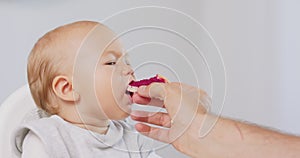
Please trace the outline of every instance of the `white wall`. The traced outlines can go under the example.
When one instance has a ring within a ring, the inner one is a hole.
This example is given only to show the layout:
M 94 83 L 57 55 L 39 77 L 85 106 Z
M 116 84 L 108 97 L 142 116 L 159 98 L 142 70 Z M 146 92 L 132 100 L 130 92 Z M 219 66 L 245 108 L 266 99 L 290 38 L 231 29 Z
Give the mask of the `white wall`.
M 192 1 L 168 0 L 160 1 L 156 0 L 150 1 L 133 0 L 89 1 L 51 1 L 38 2 L 33 0 L 21 1 L 10 1 L 0 1 L 0 16 L 1 20 L 0 39 L 0 68 L 2 76 L 0 80 L 0 102 L 19 87 L 26 83 L 26 58 L 36 40 L 47 31 L 65 23 L 85 19 L 99 21 L 120 10 L 136 6 L 149 5 L 165 6 L 177 9 L 191 15 L 204 25 L 214 38 L 220 49 L 224 60 L 227 72 L 227 94 L 226 101 L 222 115 L 277 128 L 287 132 L 300 133 L 300 126 L 296 124 L 300 118 L 299 96 L 300 92 L 300 75 L 298 70 L 300 66 L 299 44 L 300 30 L 298 17 L 300 13 L 298 9 L 300 5 L 298 0 L 196 0 Z M 168 158 L 172 152 L 175 157 L 184 157 L 167 148 L 160 153 Z M 207 75 L 201 82 L 206 83 Z M 187 24 L 186 29 L 193 33 Z M 209 86 L 203 86 L 209 91 Z M 125 26 L 126 19 L 122 19 Z M 179 49 L 185 46 L 178 45 Z
M 228 92 L 225 106 L 224 107 L 223 115 L 248 121 L 275 128 L 290 133 L 300 134 L 300 126 L 296 125 L 300 117 L 299 99 L 300 85 L 300 73 L 297 72 L 300 66 L 300 62 L 296 62 L 300 59 L 299 37 L 300 33 L 298 16 L 300 12 L 297 8 L 300 6 L 300 2 L 295 0 L 254 0 L 250 1 L 244 0 L 229 0 L 225 1 L 217 0 L 211 0 L 209 1 L 203 1 L 200 18 L 213 36 L 218 44 L 222 52 L 225 61 L 228 79 Z
M 281 14 L 279 15 L 280 23 L 278 23 L 279 39 L 280 43 L 279 48 L 280 52 L 280 58 L 282 65 L 280 68 L 281 74 L 280 78 L 281 78 L 280 88 L 282 100 L 280 108 L 280 115 L 282 119 L 280 125 L 284 130 L 294 133 L 299 135 L 300 133 L 299 118 L 300 120 L 300 107 L 299 109 L 300 102 L 299 98 L 300 90 L 300 75 L 299 71 L 300 65 L 299 58 L 300 60 L 300 46 L 299 42 L 300 32 L 300 20 L 296 18 L 300 12 L 299 10 L 300 2 L 296 0 L 290 0 L 288 1 L 283 1 L 279 4 L 281 9 Z
M 282 82 L 280 78 L 281 74 L 280 68 L 281 66 L 280 51 L 278 51 L 279 37 L 277 28 L 278 16 L 277 3 L 274 1 L 258 0 L 246 1 L 233 0 L 225 1 L 212 0 L 203 2 L 203 8 L 201 16 L 205 25 L 216 40 L 222 52 L 226 66 L 228 83 L 228 92 L 223 114 L 229 117 L 238 118 L 242 120 L 246 120 L 260 124 L 277 127 L 281 118 L 279 117 L 280 113 L 281 100 L 280 96 L 279 85 Z

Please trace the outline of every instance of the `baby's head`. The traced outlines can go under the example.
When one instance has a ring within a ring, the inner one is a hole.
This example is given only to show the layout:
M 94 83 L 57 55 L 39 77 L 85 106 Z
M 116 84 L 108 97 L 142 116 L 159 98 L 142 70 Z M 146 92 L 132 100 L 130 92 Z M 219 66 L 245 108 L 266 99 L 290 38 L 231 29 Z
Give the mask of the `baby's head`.
M 123 52 L 123 49 L 115 34 L 108 28 L 100 23 L 89 21 L 80 21 L 59 27 L 49 32 L 39 39 L 32 50 L 28 59 L 28 81 L 33 98 L 38 107 L 50 114 L 56 114 L 68 120 L 77 122 L 79 118 L 97 119 L 115 119 L 113 120 L 123 119 L 128 116 L 132 102 L 130 97 L 126 92 L 127 85 L 133 78 L 133 72 Z

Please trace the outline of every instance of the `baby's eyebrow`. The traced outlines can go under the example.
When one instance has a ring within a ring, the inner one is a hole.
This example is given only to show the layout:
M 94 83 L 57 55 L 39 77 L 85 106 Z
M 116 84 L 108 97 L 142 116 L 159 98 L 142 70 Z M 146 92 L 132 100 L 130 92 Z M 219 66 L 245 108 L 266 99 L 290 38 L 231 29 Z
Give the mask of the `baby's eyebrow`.
M 122 54 L 121 58 L 128 58 L 129 56 L 130 55 L 126 52 Z
M 118 58 L 122 56 L 123 56 L 123 54 L 119 52 L 117 52 L 113 50 L 108 50 L 110 51 L 106 51 L 105 50 L 104 55 L 108 55 L 111 54 Z

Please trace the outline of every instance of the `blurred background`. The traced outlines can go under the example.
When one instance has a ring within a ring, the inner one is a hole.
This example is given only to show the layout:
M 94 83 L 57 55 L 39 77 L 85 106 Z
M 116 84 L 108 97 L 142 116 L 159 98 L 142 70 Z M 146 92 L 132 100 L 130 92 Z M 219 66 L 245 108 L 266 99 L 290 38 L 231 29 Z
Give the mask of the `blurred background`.
M 300 12 L 300 1 L 296 0 L 194 0 L 187 1 L 175 0 L 112 0 L 108 1 L 100 0 L 89 0 L 85 1 L 73 0 L 54 0 L 50 1 L 42 0 L 0 0 L 0 17 L 1 21 L 0 32 L 0 70 L 1 74 L 0 83 L 0 103 L 12 93 L 27 82 L 26 75 L 26 64 L 28 54 L 39 37 L 58 26 L 80 20 L 91 20 L 100 21 L 122 10 L 142 6 L 156 6 L 172 8 L 190 15 L 205 27 L 216 43 L 221 53 L 226 70 L 227 88 L 226 98 L 222 113 L 223 116 L 254 123 L 292 134 L 300 135 L 300 127 L 299 123 L 300 117 L 300 45 L 299 41 L 300 33 L 300 22 L 299 18 Z M 154 33 L 148 30 L 144 30 L 124 39 L 125 47 L 131 49 L 141 40 L 147 38 L 154 43 L 133 49 L 131 53 L 135 54 L 135 58 L 131 57 L 136 70 L 138 78 L 146 75 L 149 71 L 166 69 L 166 74 L 171 79 L 190 83 L 196 85 L 197 81 L 192 80 L 194 74 L 184 62 L 182 54 L 192 59 L 192 53 L 178 40 L 170 47 L 160 44 L 166 41 L 155 41 L 161 37 L 168 39 L 173 38 L 164 31 Z M 199 62 L 194 61 L 190 62 L 195 69 L 197 79 L 200 79 L 198 86 L 211 92 L 209 73 L 203 59 L 199 58 Z M 118 31 L 117 23 L 121 26 L 134 23 L 136 19 L 143 19 L 142 22 L 151 24 L 151 20 L 143 17 L 152 13 L 145 10 L 145 15 L 138 14 L 129 15 L 113 22 L 108 22 L 109 26 Z M 184 27 L 177 28 L 182 31 L 187 31 L 195 36 L 191 37 L 192 41 L 196 40 L 197 35 L 201 38 L 202 34 L 178 16 L 178 18 L 160 21 L 171 27 L 184 23 Z M 152 57 L 157 57 L 160 50 L 166 52 L 163 56 L 169 64 L 159 66 L 151 65 L 142 69 L 139 64 Z M 159 155 L 166 157 L 186 157 L 169 147 L 157 150 Z M 173 55 L 167 54 L 175 51 L 172 47 L 179 49 L 181 53 Z M 138 51 L 145 51 L 141 56 L 137 55 Z M 173 12 L 174 17 L 179 14 Z M 209 55 L 209 51 L 202 53 Z M 179 72 L 172 74 L 175 70 Z

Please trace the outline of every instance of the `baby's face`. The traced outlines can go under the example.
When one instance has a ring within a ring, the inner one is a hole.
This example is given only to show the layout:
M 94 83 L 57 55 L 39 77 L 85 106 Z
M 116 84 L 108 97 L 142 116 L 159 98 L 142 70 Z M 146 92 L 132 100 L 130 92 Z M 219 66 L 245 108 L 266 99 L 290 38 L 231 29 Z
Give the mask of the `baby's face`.
M 95 88 L 98 99 L 98 101 L 102 108 L 105 113 L 109 119 L 115 119 L 113 120 L 123 119 L 129 115 L 131 107 L 132 101 L 130 95 L 126 92 L 129 82 L 134 79 L 133 72 L 132 68 L 130 67 L 129 62 L 126 54 L 122 50 L 117 41 L 105 51 L 102 56 L 97 66 L 95 76 L 95 84 L 96 88 Z
M 130 81 L 134 80 L 133 71 L 128 61 L 127 56 L 122 47 L 119 41 L 115 39 L 116 35 L 110 30 L 102 26 L 99 26 L 89 34 L 84 41 L 78 53 L 74 68 L 74 87 L 80 96 L 80 102 L 78 106 L 78 112 L 82 114 L 103 119 L 107 119 L 118 120 L 126 118 L 130 112 L 132 101 L 130 96 L 125 92 Z

